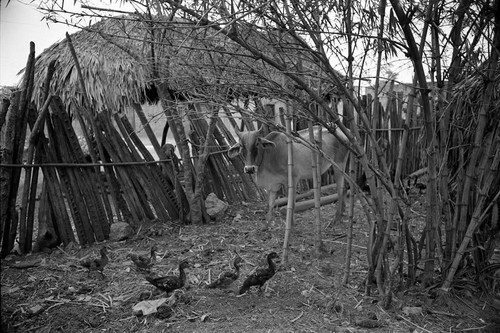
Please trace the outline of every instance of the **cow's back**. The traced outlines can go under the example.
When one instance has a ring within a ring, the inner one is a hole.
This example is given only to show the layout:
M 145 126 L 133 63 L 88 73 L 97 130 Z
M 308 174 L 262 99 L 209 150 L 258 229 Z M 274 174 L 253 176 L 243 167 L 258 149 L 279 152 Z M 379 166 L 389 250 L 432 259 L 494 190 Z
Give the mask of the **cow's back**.
M 321 128 L 321 137 L 322 141 L 321 148 L 325 154 L 338 164 L 341 165 L 345 164 L 347 157 L 347 153 L 345 149 L 334 135 L 332 135 L 327 129 Z M 311 150 L 303 144 L 295 143 L 294 146 L 294 161 L 298 162 L 297 166 L 298 170 L 297 170 L 300 179 L 305 179 L 312 178 L 312 169 Z M 332 164 L 323 156 L 321 164 L 321 174 L 323 174 Z M 301 137 L 308 141 L 309 141 L 309 130 L 305 129 L 298 132 Z M 318 140 L 319 127 L 315 126 L 314 129 L 314 134 L 315 140 Z M 346 137 L 341 131 L 337 129 L 337 135 L 344 140 L 348 140 Z

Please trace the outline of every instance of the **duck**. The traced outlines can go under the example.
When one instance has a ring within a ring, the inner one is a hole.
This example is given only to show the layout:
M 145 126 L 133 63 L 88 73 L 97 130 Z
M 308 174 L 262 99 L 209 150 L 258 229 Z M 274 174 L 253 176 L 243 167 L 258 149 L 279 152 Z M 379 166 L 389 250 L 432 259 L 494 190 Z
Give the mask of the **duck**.
M 418 189 L 419 190 L 419 194 L 422 194 L 422 191 L 425 190 L 427 186 L 422 182 L 418 182 L 418 177 L 416 177 L 414 183 L 414 187 Z
M 80 263 L 82 267 L 88 268 L 89 272 L 88 273 L 90 277 L 91 272 L 95 271 L 99 271 L 104 278 L 103 270 L 104 268 L 108 263 L 109 262 L 108 251 L 106 247 L 102 247 L 100 250 L 100 258 L 90 258 L 83 260 Z
M 161 277 L 150 275 L 145 276 L 146 280 L 157 288 L 163 291 L 168 293 L 177 289 L 181 288 L 185 285 L 186 279 L 186 273 L 183 271 L 190 266 L 188 261 L 183 260 L 179 265 L 179 276 L 175 276 L 173 275 Z
M 259 291 L 261 291 L 262 286 L 270 279 L 273 277 L 276 271 L 276 265 L 272 260 L 278 258 L 278 254 L 276 252 L 272 252 L 267 255 L 268 268 L 262 268 L 258 269 L 253 273 L 248 276 L 243 283 L 239 291 L 239 296 L 249 291 L 252 286 L 259 286 Z
M 242 258 L 238 256 L 233 260 L 234 271 L 229 271 L 225 272 L 219 276 L 219 278 L 207 286 L 207 288 L 214 289 L 216 288 L 221 289 L 226 289 L 235 281 L 239 278 L 240 273 L 240 269 L 243 264 L 243 260 Z
M 139 270 L 149 271 L 156 262 L 156 252 L 158 249 L 156 244 L 151 247 L 150 253 L 150 257 L 143 254 L 131 253 L 128 255 L 130 258 L 134 263 Z

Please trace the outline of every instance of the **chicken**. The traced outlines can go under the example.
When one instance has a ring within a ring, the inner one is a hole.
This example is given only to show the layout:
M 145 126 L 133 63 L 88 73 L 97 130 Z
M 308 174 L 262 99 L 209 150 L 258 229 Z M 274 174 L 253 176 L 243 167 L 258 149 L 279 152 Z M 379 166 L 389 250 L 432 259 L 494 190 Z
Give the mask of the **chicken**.
M 104 278 L 104 276 L 103 271 L 104 267 L 108 264 L 109 260 L 107 249 L 106 247 L 102 247 L 100 250 L 100 258 L 89 258 L 85 260 L 81 261 L 81 266 L 82 266 L 89 269 L 89 277 L 92 271 L 99 271 Z
M 186 277 L 184 270 L 189 267 L 189 263 L 186 261 L 182 261 L 179 265 L 179 276 L 169 276 L 159 277 L 152 275 L 148 275 L 144 278 L 150 283 L 159 289 L 168 293 L 174 290 L 182 288 L 185 285 Z
M 231 284 L 239 278 L 240 272 L 240 268 L 243 264 L 243 262 L 242 258 L 238 256 L 234 259 L 233 264 L 235 270 L 233 271 L 224 272 L 223 274 L 219 276 L 219 278 L 207 286 L 207 288 L 216 289 L 214 288 L 224 289 L 228 288 Z
M 151 247 L 150 254 L 150 256 L 142 255 L 144 254 L 131 253 L 128 255 L 130 258 L 134 263 L 139 270 L 148 271 L 150 270 L 152 266 L 156 263 L 156 252 L 158 249 L 156 245 L 156 244 Z
M 251 286 L 259 286 L 259 292 L 266 281 L 273 277 L 276 271 L 276 265 L 272 260 L 278 258 L 277 252 L 272 252 L 267 255 L 268 268 L 262 268 L 258 269 L 253 273 L 247 277 L 240 288 L 239 293 L 241 295 L 245 293 L 249 290 Z

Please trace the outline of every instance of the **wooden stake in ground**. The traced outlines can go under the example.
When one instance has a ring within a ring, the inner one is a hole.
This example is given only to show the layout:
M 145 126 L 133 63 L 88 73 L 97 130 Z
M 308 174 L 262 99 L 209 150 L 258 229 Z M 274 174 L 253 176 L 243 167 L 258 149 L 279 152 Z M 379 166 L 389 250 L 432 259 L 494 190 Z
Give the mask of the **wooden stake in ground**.
M 321 170 L 320 166 L 318 165 L 321 161 L 316 150 L 311 150 L 311 160 L 312 174 L 314 195 L 315 213 L 315 233 L 314 246 L 315 252 L 317 257 L 320 257 L 321 253 L 322 244 L 321 233 L 321 214 L 320 210 L 321 204 L 320 200 L 321 198 L 321 185 L 320 180 L 318 176 L 318 169 Z M 313 126 L 312 121 L 308 121 L 309 134 L 309 138 L 313 146 L 315 141 Z M 321 132 L 322 134 L 321 128 L 318 132 L 317 141 L 320 145 L 322 141 Z
M 289 245 L 290 237 L 293 224 L 293 219 L 295 200 L 295 184 L 293 178 L 293 142 L 291 138 L 291 116 L 289 111 L 287 108 L 286 125 L 287 140 L 288 160 L 288 200 L 286 220 L 286 225 L 284 241 L 283 246 L 283 250 L 282 265 L 286 267 L 288 263 Z

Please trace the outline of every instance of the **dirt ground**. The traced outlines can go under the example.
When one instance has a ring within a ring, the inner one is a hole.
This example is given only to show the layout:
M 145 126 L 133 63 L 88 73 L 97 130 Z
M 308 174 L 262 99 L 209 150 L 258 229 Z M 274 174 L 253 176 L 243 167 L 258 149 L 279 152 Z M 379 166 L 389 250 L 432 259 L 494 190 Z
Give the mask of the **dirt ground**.
M 290 266 L 285 270 L 280 270 L 267 284 L 266 291 L 260 292 L 253 289 L 248 294 L 237 297 L 237 290 L 246 275 L 257 266 L 262 264 L 267 253 L 275 251 L 281 254 L 284 231 L 284 216 L 276 217 L 275 223 L 267 230 L 261 229 L 265 208 L 264 203 L 246 203 L 231 206 L 224 220 L 201 226 L 182 226 L 159 222 L 145 226 L 130 240 L 115 243 L 107 242 L 84 249 L 74 246 L 57 249 L 50 254 L 40 253 L 22 257 L 10 255 L 1 263 L 1 299 L 2 332 L 500 332 L 500 312 L 491 305 L 497 301 L 477 293 L 457 291 L 451 294 L 446 302 L 436 302 L 431 292 L 417 287 L 394 292 L 392 308 L 382 309 L 375 289 L 370 297 L 365 295 L 363 282 L 367 272 L 366 248 L 367 234 L 366 219 L 358 203 L 355 208 L 354 241 L 349 284 L 342 286 L 341 281 L 345 266 L 347 217 L 341 225 L 331 225 L 323 230 L 322 237 L 327 250 L 321 260 L 313 258 L 314 214 L 312 210 L 297 214 L 295 228 L 291 241 Z M 134 314 L 133 307 L 145 298 L 152 301 L 167 297 L 148 283 L 126 256 L 131 252 L 147 252 L 154 243 L 159 247 L 158 262 L 152 270 L 160 274 L 177 274 L 178 263 L 186 258 L 190 263 L 187 285 L 170 306 L 160 306 L 157 312 L 145 316 Z M 241 277 L 228 291 L 205 289 L 207 282 L 212 281 L 223 271 L 228 270 L 233 259 L 238 254 L 245 260 Z M 104 269 L 105 278 L 95 275 L 90 276 L 79 264 L 81 257 L 97 252 L 104 244 L 110 249 L 110 262 Z M 415 194 L 412 203 L 412 226 L 421 224 L 425 215 L 422 211 L 424 195 Z M 334 217 L 335 205 L 322 206 L 323 226 Z

